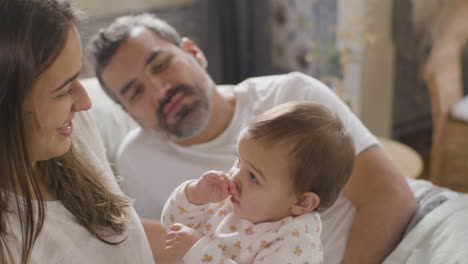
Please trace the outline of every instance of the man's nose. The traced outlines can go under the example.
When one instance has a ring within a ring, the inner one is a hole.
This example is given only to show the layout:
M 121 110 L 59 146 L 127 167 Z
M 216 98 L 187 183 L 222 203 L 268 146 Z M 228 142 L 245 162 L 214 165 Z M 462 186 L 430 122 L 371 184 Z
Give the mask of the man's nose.
M 149 91 L 153 101 L 158 102 L 162 101 L 166 96 L 167 91 L 171 88 L 171 87 L 170 83 L 161 78 L 160 78 L 153 76 L 145 76 L 144 81 L 143 81 L 148 90 Z

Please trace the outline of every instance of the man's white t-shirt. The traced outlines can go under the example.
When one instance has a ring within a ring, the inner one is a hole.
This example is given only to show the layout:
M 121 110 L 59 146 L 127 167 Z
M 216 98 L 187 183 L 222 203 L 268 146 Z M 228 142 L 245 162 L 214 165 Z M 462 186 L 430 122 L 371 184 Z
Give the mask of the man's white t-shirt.
M 300 73 L 291 73 L 284 75 L 251 78 L 235 86 L 226 86 L 218 88 L 235 94 L 236 100 L 235 112 L 232 120 L 224 132 L 212 141 L 187 147 L 182 147 L 153 131 L 148 131 L 138 128 L 130 132 L 123 141 L 119 151 L 117 164 L 119 172 L 123 179 L 121 187 L 126 194 L 135 200 L 135 208 L 140 216 L 159 219 L 164 205 L 173 190 L 185 180 L 198 178 L 206 171 L 210 169 L 228 171 L 236 161 L 237 143 L 238 137 L 244 128 L 259 114 L 279 104 L 291 101 L 309 101 L 324 104 L 331 110 L 339 115 L 344 125 L 352 135 L 357 154 L 373 145 L 378 144 L 377 140 L 341 100 L 327 87 L 316 79 Z M 322 241 L 324 249 L 324 261 L 331 264 L 341 262 L 343 257 L 349 232 L 355 215 L 355 208 L 348 199 L 341 195 L 333 206 L 321 215 L 323 223 Z
M 44 263 L 56 264 L 60 263 L 73 264 L 89 263 L 102 264 L 113 263 L 117 264 L 136 263 L 141 264 L 154 263 L 153 256 L 141 223 L 133 207 L 128 208 L 129 229 L 122 235 L 109 238 L 111 242 L 125 241 L 117 245 L 111 245 L 103 242 L 94 236 L 77 221 L 76 217 L 67 210 L 60 201 L 47 201 L 45 205 L 45 217 L 42 229 L 34 245 L 29 263 L 35 264 Z M 99 180 L 109 189 L 116 193 L 121 193 L 110 168 L 105 155 L 104 147 L 96 127 L 88 113 L 81 112 L 76 115 L 74 122 L 74 132 L 72 138 L 73 144 L 77 144 L 77 151 L 84 152 L 87 159 L 104 172 Z M 16 204 L 10 204 L 11 213 L 4 214 L 7 218 L 7 233 L 6 240 L 13 257 L 15 263 L 20 263 L 21 253 L 21 229 L 16 211 Z

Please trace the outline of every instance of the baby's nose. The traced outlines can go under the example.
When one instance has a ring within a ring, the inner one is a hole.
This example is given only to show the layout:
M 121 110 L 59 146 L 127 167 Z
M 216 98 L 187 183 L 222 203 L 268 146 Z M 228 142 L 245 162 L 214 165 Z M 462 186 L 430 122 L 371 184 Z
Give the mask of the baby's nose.
M 239 190 L 238 186 L 233 178 L 230 178 L 229 180 L 228 187 L 229 193 L 232 195 L 237 195 L 239 194 Z

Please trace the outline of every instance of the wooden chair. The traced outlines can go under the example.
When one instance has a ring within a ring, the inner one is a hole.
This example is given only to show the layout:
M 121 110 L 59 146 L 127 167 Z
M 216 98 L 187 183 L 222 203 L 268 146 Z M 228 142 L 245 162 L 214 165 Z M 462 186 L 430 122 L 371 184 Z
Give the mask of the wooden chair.
M 450 111 L 454 104 L 460 100 L 463 96 L 462 70 L 461 61 L 463 48 L 468 38 L 468 1 L 464 1 L 458 8 L 454 8 L 443 24 L 441 24 L 435 35 L 432 49 L 424 69 L 424 77 L 429 89 L 433 124 L 433 131 L 429 179 L 436 184 L 448 187 L 458 191 L 468 192 L 468 123 L 455 120 L 450 115 Z

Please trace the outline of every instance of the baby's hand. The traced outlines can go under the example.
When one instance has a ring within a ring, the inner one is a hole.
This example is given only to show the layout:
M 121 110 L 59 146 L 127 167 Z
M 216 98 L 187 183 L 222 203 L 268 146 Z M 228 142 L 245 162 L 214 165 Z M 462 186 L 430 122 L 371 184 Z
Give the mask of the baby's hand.
M 194 244 L 203 237 L 203 234 L 197 230 L 191 228 L 181 224 L 175 224 L 171 226 L 167 235 L 167 239 L 165 245 L 165 251 L 169 257 L 170 255 L 172 260 L 181 260 Z
M 186 194 L 187 198 L 191 204 L 200 205 L 210 203 L 219 202 L 225 200 L 230 194 L 228 186 L 229 186 L 229 180 L 227 176 L 224 172 L 218 171 L 209 171 L 204 173 L 198 181 L 190 183 L 186 188 Z

